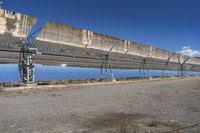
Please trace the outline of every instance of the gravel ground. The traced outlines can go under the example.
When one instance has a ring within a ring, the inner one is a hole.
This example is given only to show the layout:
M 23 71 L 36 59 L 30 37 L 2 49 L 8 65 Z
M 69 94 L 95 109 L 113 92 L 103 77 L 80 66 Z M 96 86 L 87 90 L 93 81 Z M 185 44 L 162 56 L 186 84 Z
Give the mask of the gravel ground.
M 153 81 L 145 81 L 125 83 L 118 83 L 91 85 L 84 86 L 80 85 L 55 89 L 27 90 L 15 92 L 0 92 L 0 133 L 79 133 L 127 133 L 135 131 L 146 132 L 152 131 L 157 132 L 166 131 L 194 124 L 195 123 L 200 122 L 200 78 L 186 78 L 182 79 Z M 198 131 L 200 128 L 196 127 Z M 189 128 L 187 131 L 184 132 L 189 132 Z

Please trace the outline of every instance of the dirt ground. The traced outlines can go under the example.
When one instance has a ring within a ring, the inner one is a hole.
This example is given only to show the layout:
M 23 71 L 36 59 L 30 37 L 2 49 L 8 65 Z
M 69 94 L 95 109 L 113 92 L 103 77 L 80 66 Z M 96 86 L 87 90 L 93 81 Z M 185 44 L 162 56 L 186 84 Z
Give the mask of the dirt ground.
M 52 89 L 44 89 L 44 88 L 33 90 L 26 90 L 15 92 L 0 92 L 0 133 L 135 133 L 165 132 L 189 126 L 200 122 L 200 78 L 196 78 L 192 78 L 176 79 L 172 80 L 150 81 L 146 81 L 123 83 L 117 83 L 90 85 L 81 85 Z M 183 132 L 200 132 L 200 127 L 195 127 L 183 130 Z

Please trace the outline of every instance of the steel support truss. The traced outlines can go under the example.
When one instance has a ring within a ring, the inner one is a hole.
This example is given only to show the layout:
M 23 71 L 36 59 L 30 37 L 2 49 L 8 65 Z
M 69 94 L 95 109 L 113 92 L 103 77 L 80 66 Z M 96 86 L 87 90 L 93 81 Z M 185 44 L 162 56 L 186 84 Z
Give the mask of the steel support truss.
M 188 67 L 192 67 L 186 64 L 186 63 L 190 58 L 191 57 L 187 57 L 187 58 L 182 61 L 184 62 L 179 61 L 181 60 L 179 56 L 178 62 L 180 65 L 180 67 L 179 72 L 180 72 L 179 76 L 184 76 L 185 73 L 186 75 L 186 68 Z
M 35 64 L 35 56 L 37 52 L 37 49 L 32 47 L 29 47 L 24 45 L 24 46 L 21 47 L 20 57 L 19 60 L 19 69 L 21 82 L 24 84 L 33 84 L 35 81 L 35 74 L 34 70 Z
M 146 74 L 145 71 L 146 69 L 147 73 L 149 73 L 149 69 L 147 63 L 147 59 L 145 59 L 147 58 L 143 59 L 141 64 L 140 65 L 139 72 L 141 75 L 141 68 L 143 71 L 143 76 L 147 75 Z
M 109 58 L 110 54 L 112 50 L 115 46 L 114 44 L 106 55 L 105 53 L 105 58 L 101 64 L 101 79 L 103 79 L 103 68 L 105 68 L 105 72 L 107 73 L 108 72 L 108 68 L 109 68 L 112 78 L 113 81 L 116 81 L 113 73 L 112 70 Z
M 35 70 L 34 72 L 35 64 L 35 57 L 37 53 L 37 49 L 35 44 L 35 40 L 37 36 L 42 29 L 42 27 L 38 29 L 37 30 L 26 37 L 25 41 L 22 41 L 22 44 L 20 52 L 19 62 L 19 66 L 20 79 L 22 84 L 34 84 L 35 80 Z
M 162 70 L 162 74 L 165 75 L 165 68 L 166 70 L 167 71 L 169 72 L 169 67 L 170 61 L 172 57 L 170 55 L 167 59 L 167 61 L 166 61 Z M 172 73 L 170 71 L 170 75 L 172 78 Z M 168 73 L 167 76 L 169 76 Z

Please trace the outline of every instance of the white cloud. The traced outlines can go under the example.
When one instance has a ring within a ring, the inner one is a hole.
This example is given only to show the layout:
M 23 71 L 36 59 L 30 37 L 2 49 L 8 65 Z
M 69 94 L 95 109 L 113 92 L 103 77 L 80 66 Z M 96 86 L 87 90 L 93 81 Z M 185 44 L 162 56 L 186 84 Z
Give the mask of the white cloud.
M 193 57 L 200 57 L 200 51 L 198 50 L 194 50 L 189 47 L 191 46 L 183 46 L 181 50 L 176 52 L 184 55 L 187 55 Z

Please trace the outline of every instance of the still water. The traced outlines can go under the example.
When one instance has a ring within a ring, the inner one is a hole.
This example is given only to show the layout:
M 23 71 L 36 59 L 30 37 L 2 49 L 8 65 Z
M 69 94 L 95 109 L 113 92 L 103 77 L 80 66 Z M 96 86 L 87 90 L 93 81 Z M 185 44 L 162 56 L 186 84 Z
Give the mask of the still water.
M 36 65 L 35 70 L 36 80 L 57 80 L 76 79 L 83 79 L 96 78 L 100 78 L 100 69 L 94 68 L 90 68 L 70 67 L 53 66 L 41 65 Z M 144 76 L 143 70 L 140 74 L 139 70 L 135 70 L 125 69 L 127 70 L 119 69 L 113 69 L 113 73 L 115 77 L 135 77 L 154 76 L 169 76 L 173 75 L 174 76 L 178 74 L 178 72 L 176 71 L 166 71 L 165 70 L 164 75 L 162 71 L 158 70 L 150 70 L 149 73 L 147 72 L 146 71 Z M 18 66 L 17 64 L 3 64 L 5 65 L 0 65 L 0 82 L 19 81 L 19 77 Z M 103 77 L 107 78 L 111 78 L 111 76 L 110 72 L 106 73 L 104 69 L 103 73 Z M 200 74 L 200 73 L 192 72 L 187 72 L 187 74 L 195 74 L 193 75 Z

